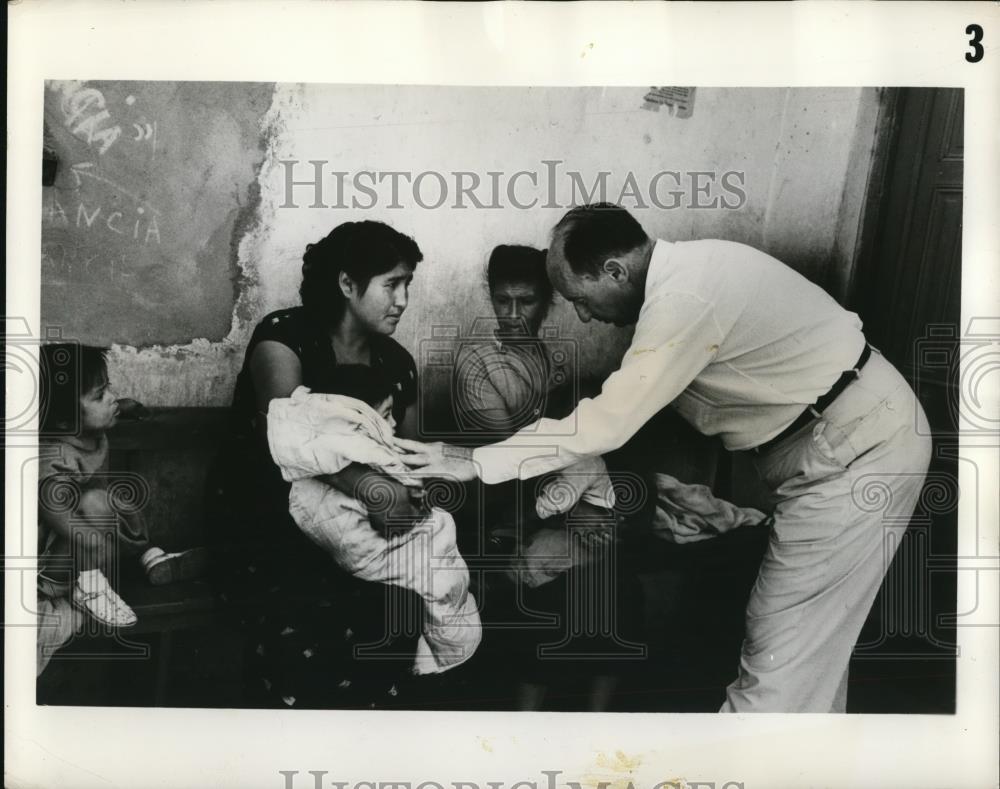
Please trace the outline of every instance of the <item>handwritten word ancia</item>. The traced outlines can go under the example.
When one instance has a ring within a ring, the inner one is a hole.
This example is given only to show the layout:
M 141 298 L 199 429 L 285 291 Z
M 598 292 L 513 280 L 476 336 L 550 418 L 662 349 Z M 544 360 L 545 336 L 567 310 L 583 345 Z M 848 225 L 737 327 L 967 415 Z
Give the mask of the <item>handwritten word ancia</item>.
M 140 205 L 127 217 L 120 209 L 108 210 L 100 205 L 88 207 L 83 201 L 79 201 L 75 207 L 69 206 L 68 212 L 53 195 L 43 206 L 43 223 L 51 226 L 67 228 L 72 227 L 88 230 L 102 230 L 140 242 L 145 245 L 153 241 L 157 244 L 161 243 L 160 231 L 155 214 L 148 212 Z

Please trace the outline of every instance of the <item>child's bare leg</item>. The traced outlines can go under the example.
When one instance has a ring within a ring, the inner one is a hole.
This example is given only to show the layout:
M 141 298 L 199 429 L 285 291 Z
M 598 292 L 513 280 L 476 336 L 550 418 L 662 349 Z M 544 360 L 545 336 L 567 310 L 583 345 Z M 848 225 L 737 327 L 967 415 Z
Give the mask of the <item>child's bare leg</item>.
M 150 542 L 145 521 L 139 512 L 120 512 L 118 516 L 118 534 L 123 553 L 130 556 L 143 556 L 153 547 Z
M 143 545 L 144 532 L 137 535 L 124 524 L 109 500 L 106 489 L 95 488 L 83 492 L 71 526 L 72 544 L 74 549 L 73 560 L 76 579 L 72 594 L 73 604 L 86 611 L 98 621 L 111 626 L 128 626 L 135 623 L 136 615 L 108 583 L 106 574 L 114 575 L 121 554 L 132 554 Z
M 147 526 L 141 514 L 116 506 L 105 489 L 92 489 L 84 493 L 77 511 L 83 520 L 91 522 L 96 530 L 102 527 L 113 530 L 109 536 L 113 537 L 115 550 L 110 552 L 105 545 L 102 556 L 100 548 L 96 553 L 93 549 L 85 552 L 87 565 L 84 569 L 99 568 L 108 573 L 112 553 L 121 557 L 137 557 L 151 583 L 159 585 L 197 577 L 203 574 L 207 563 L 207 553 L 203 547 L 177 553 L 169 553 L 150 543 Z M 95 533 L 87 537 L 87 542 L 99 542 Z
M 74 568 L 77 572 L 98 569 L 107 574 L 111 574 L 116 567 L 115 560 L 122 546 L 118 531 L 118 518 L 110 504 L 106 490 L 101 488 L 92 488 L 83 492 L 76 510 L 71 526 L 73 550 Z

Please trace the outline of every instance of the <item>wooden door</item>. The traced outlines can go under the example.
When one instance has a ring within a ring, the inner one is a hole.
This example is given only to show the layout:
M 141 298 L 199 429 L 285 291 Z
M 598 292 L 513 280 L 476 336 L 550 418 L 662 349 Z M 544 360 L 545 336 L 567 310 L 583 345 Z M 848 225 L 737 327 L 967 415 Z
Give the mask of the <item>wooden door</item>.
M 957 425 L 955 405 L 958 401 L 957 356 L 961 334 L 961 247 L 963 184 L 964 93 L 959 89 L 899 89 L 890 95 L 884 153 L 872 176 L 864 239 L 849 304 L 864 321 L 866 337 L 904 374 L 917 391 L 934 433 L 934 451 L 924 495 L 903 539 L 855 651 L 852 664 L 849 712 L 950 712 L 954 710 L 956 646 L 953 619 L 956 603 L 957 487 Z
M 919 351 L 920 339 L 932 336 L 946 338 L 950 330 L 956 341 L 960 330 L 961 284 L 961 254 L 964 112 L 962 89 L 903 89 L 896 94 L 889 153 L 884 173 L 873 189 L 877 208 L 870 246 L 860 261 L 854 284 L 852 306 L 864 320 L 866 336 L 911 380 L 946 387 L 956 384 L 945 365 L 926 366 Z M 937 429 L 949 429 L 934 402 L 927 403 Z

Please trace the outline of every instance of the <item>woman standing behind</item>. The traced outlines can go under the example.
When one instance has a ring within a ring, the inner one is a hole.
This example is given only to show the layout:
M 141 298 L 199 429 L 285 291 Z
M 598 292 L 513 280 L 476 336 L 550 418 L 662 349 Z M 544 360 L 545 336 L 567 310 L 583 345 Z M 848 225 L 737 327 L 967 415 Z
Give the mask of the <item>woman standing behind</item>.
M 414 240 L 380 222 L 366 221 L 339 224 L 323 239 L 306 247 L 302 266 L 301 305 L 269 314 L 257 325 L 246 350 L 231 409 L 231 442 L 212 490 L 216 512 L 229 527 L 226 543 L 237 547 L 229 589 L 251 593 L 251 601 L 264 601 L 262 610 L 249 611 L 249 698 L 254 705 L 329 707 L 395 705 L 397 673 L 412 662 L 417 630 L 400 634 L 393 617 L 420 605 L 412 593 L 358 581 L 338 570 L 324 553 L 303 536 L 288 513 L 288 486 L 270 457 L 266 437 L 266 416 L 271 399 L 288 397 L 298 385 L 328 391 L 340 365 L 364 365 L 377 369 L 395 386 L 393 414 L 404 436 L 412 425 L 418 377 L 412 356 L 391 338 L 408 303 L 408 289 L 422 254 Z M 415 514 L 407 488 L 381 476 L 375 485 L 368 468 L 354 464 L 324 481 L 367 504 L 373 527 L 384 530 L 387 520 Z M 377 644 L 382 659 L 367 660 L 353 650 L 360 644 Z

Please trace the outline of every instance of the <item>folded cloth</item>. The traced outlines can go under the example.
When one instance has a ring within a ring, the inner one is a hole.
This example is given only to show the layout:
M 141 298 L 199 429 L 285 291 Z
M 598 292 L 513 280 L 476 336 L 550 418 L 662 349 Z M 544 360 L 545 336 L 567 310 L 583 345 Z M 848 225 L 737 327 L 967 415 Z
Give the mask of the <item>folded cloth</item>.
M 267 431 L 271 454 L 286 481 L 292 482 L 288 510 L 301 530 L 328 553 L 339 566 L 361 579 L 395 585 L 416 591 L 425 601 L 425 617 L 414 666 L 415 673 L 424 674 L 446 671 L 468 660 L 481 642 L 482 628 L 475 599 L 469 591 L 469 570 L 457 547 L 455 524 L 449 512 L 433 507 L 411 528 L 400 534 L 381 535 L 371 526 L 367 509 L 358 499 L 345 494 L 315 477 L 339 472 L 351 463 L 360 463 L 414 488 L 420 484 L 392 447 L 392 431 L 387 422 L 363 401 L 339 395 L 312 394 L 306 387 L 298 387 L 289 398 L 272 399 L 268 410 Z M 368 498 L 379 493 L 375 478 Z M 393 490 L 386 488 L 385 504 Z
M 657 501 L 652 521 L 652 532 L 662 539 L 679 544 L 694 542 L 712 538 L 746 524 L 757 524 L 766 519 L 765 514 L 753 508 L 742 508 L 715 496 L 707 486 L 683 483 L 668 474 L 656 473 L 655 478 Z

